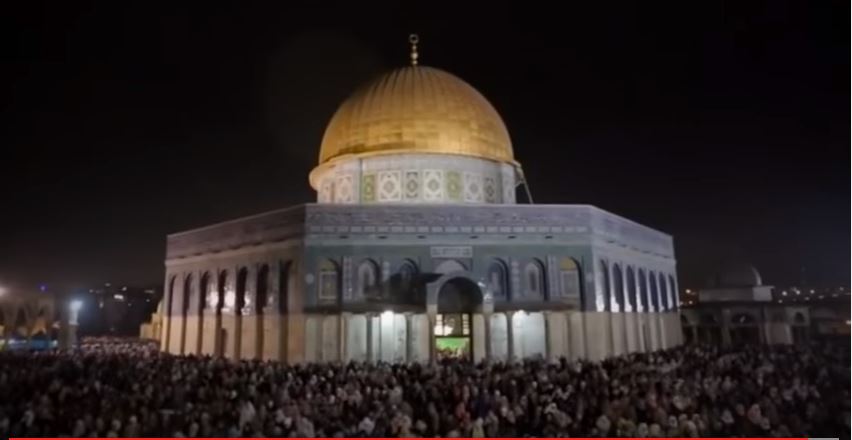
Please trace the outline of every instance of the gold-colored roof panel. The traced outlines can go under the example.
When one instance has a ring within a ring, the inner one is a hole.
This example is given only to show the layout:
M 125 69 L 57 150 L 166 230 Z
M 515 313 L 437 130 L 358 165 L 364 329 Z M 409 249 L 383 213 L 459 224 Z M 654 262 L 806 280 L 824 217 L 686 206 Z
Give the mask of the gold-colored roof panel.
M 474 88 L 459 78 L 442 70 L 423 66 L 411 66 L 395 70 L 376 79 L 357 91 L 343 103 L 331 120 L 324 135 L 320 151 L 320 165 L 340 156 L 351 155 L 406 153 L 456 154 L 514 163 L 511 141 L 504 123 L 492 105 Z

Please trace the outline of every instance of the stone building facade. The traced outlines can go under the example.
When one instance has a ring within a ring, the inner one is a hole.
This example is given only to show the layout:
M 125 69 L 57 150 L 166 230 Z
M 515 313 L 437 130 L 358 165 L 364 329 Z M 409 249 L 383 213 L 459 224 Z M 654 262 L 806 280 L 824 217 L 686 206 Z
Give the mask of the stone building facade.
M 162 350 L 178 354 L 207 354 L 239 359 L 274 359 L 289 362 L 332 361 L 431 361 L 446 351 L 475 359 L 516 359 L 535 356 L 600 359 L 613 355 L 667 348 L 681 343 L 674 250 L 671 236 L 588 205 L 516 205 L 515 194 L 524 174 L 514 158 L 508 132 L 493 107 L 470 85 L 441 70 L 416 65 L 395 70 L 360 89 L 332 117 L 320 149 L 320 162 L 309 177 L 319 201 L 167 236 L 165 295 L 161 335 Z
M 773 301 L 773 287 L 762 284 L 762 279 L 759 273 L 754 267 L 747 265 L 732 265 L 719 271 L 707 287 L 697 292 L 698 297 L 696 302 L 683 308 L 681 318 L 685 341 L 689 343 L 720 345 L 728 347 L 746 344 L 806 344 L 810 338 L 811 317 L 810 308 L 804 304 L 785 304 Z

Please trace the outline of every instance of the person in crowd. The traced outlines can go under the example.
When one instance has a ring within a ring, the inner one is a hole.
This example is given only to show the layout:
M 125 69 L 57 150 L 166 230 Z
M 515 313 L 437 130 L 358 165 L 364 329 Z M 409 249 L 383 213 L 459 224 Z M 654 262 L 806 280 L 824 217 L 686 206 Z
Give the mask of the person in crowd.
M 849 437 L 850 360 L 848 347 L 826 345 L 741 347 L 736 349 L 695 346 L 610 358 L 601 362 L 530 359 L 525 361 L 478 363 L 446 357 L 436 364 L 336 363 L 289 365 L 275 362 L 237 361 L 199 356 L 177 356 L 160 353 L 156 343 L 104 338 L 86 340 L 74 351 L 31 352 L 0 351 L 0 436 L 32 437 L 388 437 L 617 437 Z

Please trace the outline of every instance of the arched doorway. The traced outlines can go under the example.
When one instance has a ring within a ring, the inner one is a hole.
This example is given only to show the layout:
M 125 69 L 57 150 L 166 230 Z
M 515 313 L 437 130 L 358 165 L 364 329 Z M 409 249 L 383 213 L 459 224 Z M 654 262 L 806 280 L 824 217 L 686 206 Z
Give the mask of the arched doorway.
M 437 302 L 437 312 L 434 331 L 436 355 L 440 358 L 448 357 L 473 358 L 473 314 L 481 309 L 483 299 L 481 290 L 475 282 L 465 277 L 457 277 L 448 280 L 439 288 Z

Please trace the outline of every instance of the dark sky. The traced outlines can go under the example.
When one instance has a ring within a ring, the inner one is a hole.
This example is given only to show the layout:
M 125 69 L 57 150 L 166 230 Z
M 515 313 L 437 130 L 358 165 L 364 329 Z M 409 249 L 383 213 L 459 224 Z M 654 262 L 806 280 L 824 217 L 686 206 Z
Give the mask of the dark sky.
M 4 31 L 0 193 L 0 282 L 19 284 L 85 285 L 107 281 L 133 284 L 162 283 L 165 234 L 315 199 L 306 177 L 316 162 L 323 129 L 338 104 L 358 84 L 376 74 L 407 62 L 407 34 L 420 32 L 421 63 L 449 70 L 477 87 L 499 110 L 511 132 L 517 159 L 524 165 L 536 203 L 591 203 L 674 235 L 682 287 L 699 286 L 720 259 L 737 259 L 754 263 L 769 284 L 799 282 L 803 269 L 809 283 L 848 284 L 850 275 L 849 1 L 680 2 L 664 5 L 572 1 L 564 11 L 527 3 L 397 2 L 385 5 L 350 2 L 304 10 L 289 2 L 231 2 L 227 5 L 136 2 L 21 2 L 7 6 L 0 25 Z

